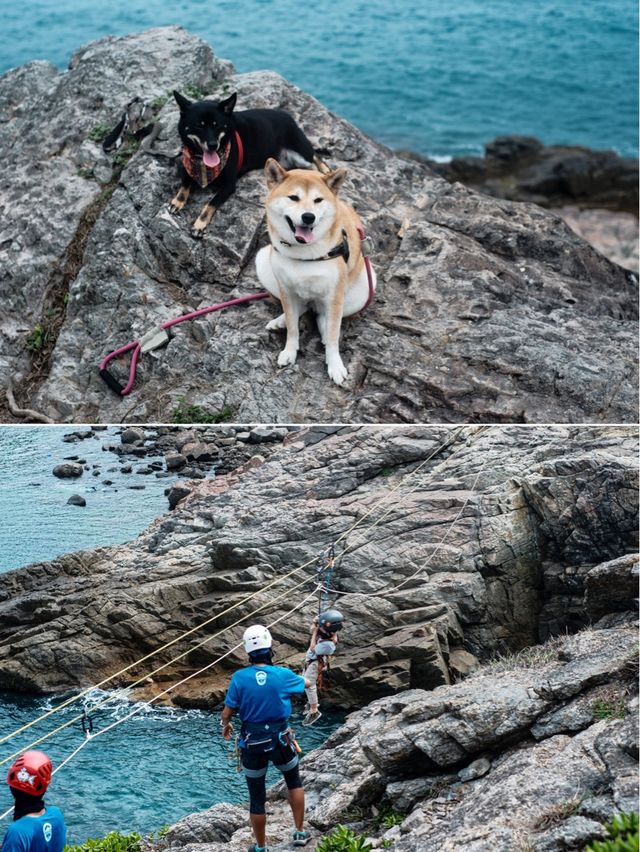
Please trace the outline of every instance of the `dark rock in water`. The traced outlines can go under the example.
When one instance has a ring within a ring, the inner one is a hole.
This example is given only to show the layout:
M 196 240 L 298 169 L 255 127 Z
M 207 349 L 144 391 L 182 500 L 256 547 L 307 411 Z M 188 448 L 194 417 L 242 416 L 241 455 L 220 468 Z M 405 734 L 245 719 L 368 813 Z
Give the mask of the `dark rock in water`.
M 147 487 L 144 485 L 130 485 L 126 487 L 130 490 L 143 490 Z
M 192 489 L 183 482 L 178 482 L 165 492 L 167 495 L 169 504 L 169 508 L 173 510 L 182 499 L 191 493 Z
M 137 474 L 144 475 L 148 475 L 154 472 L 151 467 L 147 466 L 139 468 L 134 472 Z
M 122 444 L 132 444 L 139 441 L 144 441 L 145 437 L 144 430 L 132 427 L 124 429 L 121 435 L 121 440 Z
M 149 464 L 149 468 L 154 471 L 162 470 L 164 466 L 162 462 L 160 461 L 154 461 Z
M 159 471 L 155 473 L 155 477 L 160 479 L 161 478 L 170 478 L 172 474 L 168 471 Z
M 78 494 L 71 495 L 67 501 L 67 504 L 74 505 L 82 507 L 86 506 L 86 499 Z
M 80 457 L 78 455 L 75 455 L 71 456 L 63 457 L 65 461 L 78 461 Z
M 127 474 L 132 472 L 133 468 L 131 464 L 126 464 L 128 465 L 125 465 L 120 468 L 120 472 L 124 474 Z
M 106 480 L 102 480 L 102 484 L 108 486 L 112 485 L 113 483 L 113 481 L 109 479 L 104 479 Z
M 97 477 L 101 475 L 101 471 L 98 469 L 92 471 L 92 476 Z
M 40 62 L 7 72 L 0 80 L 0 93 L 12 114 L 0 141 L 7 191 L 12 197 L 0 277 L 0 304 L 9 320 L 0 323 L 0 354 L 8 374 L 28 373 L 29 358 L 20 336 L 1 332 L 18 315 L 26 329 L 41 320 L 52 273 L 75 247 L 74 238 L 83 214 L 101 194 L 101 183 L 76 174 L 89 166 L 103 183 L 112 175 L 112 160 L 88 137 L 97 121 L 112 126 L 129 100 L 137 95 L 152 99 L 189 84 L 206 86 L 214 98 L 233 88 L 242 107 L 282 107 L 291 112 L 331 166 L 349 169 L 343 196 L 356 205 L 373 242 L 372 257 L 382 289 L 368 311 L 343 323 L 342 352 L 351 377 L 341 389 L 329 381 L 315 323 L 306 317 L 301 326 L 301 354 L 293 369 L 276 368 L 283 337 L 264 330 L 279 309 L 267 301 L 200 320 L 198 334 L 188 322 L 176 327 L 171 345 L 143 356 L 133 397 L 118 400 L 105 386 L 95 370 L 107 347 L 129 341 L 132 333 L 183 312 L 255 290 L 254 254 L 266 238 L 264 211 L 265 180 L 260 170 L 242 176 L 234 196 L 218 211 L 202 242 L 195 246 L 188 229 L 202 202 L 194 193 L 182 217 L 170 217 L 166 207 L 177 186 L 173 159 L 178 149 L 177 104 L 170 98 L 157 116 L 162 128 L 149 153 L 142 147 L 127 164 L 92 229 L 79 271 L 73 278 L 63 326 L 55 344 L 49 376 L 16 390 L 24 405 L 60 421 L 171 421 L 181 400 L 209 415 L 230 416 L 245 423 L 338 422 L 637 422 L 637 282 L 575 235 L 558 217 L 537 207 L 498 200 L 446 181 L 426 165 L 394 154 L 324 108 L 315 100 L 270 71 L 233 75 L 229 64 L 214 57 L 205 42 L 174 26 L 123 38 L 106 38 L 78 51 L 64 74 Z M 582 167 L 578 156 L 561 178 L 574 193 L 583 192 Z M 29 120 L 38 114 L 39 140 L 31 140 Z M 546 178 L 528 175 L 534 197 Z M 122 288 L 122 269 L 134 270 L 130 288 Z M 59 182 L 44 198 L 41 187 L 49 177 Z M 46 171 L 25 178 L 35 159 Z M 123 378 L 127 366 L 113 361 L 113 372 Z M 96 80 L 100 79 L 100 105 L 95 102 Z
M 53 475 L 59 478 L 76 478 L 82 476 L 84 469 L 82 465 L 78 463 L 68 462 L 56 466 L 53 470 Z
M 187 460 L 185 456 L 181 453 L 167 453 L 165 460 L 167 470 L 176 470 L 184 466 Z
M 34 487 L 40 487 L 41 485 L 41 483 L 37 482 L 31 482 L 30 481 L 29 486 Z
M 435 171 L 451 182 L 458 181 L 490 195 L 515 201 L 528 201 L 551 207 L 575 204 L 638 214 L 638 160 L 622 158 L 613 151 L 598 151 L 578 146 L 559 145 L 545 146 L 537 139 L 523 136 L 502 136 L 487 144 L 484 157 L 457 157 L 444 164 L 421 158 Z

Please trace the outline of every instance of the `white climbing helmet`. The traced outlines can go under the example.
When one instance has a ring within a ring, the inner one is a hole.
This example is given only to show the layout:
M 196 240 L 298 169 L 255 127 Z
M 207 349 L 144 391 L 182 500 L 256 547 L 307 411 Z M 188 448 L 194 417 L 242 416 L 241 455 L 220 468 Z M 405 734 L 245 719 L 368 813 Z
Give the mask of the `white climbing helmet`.
M 243 634 L 243 639 L 245 650 L 248 653 L 264 649 L 269 649 L 272 645 L 272 637 L 267 627 L 258 624 L 248 627 Z

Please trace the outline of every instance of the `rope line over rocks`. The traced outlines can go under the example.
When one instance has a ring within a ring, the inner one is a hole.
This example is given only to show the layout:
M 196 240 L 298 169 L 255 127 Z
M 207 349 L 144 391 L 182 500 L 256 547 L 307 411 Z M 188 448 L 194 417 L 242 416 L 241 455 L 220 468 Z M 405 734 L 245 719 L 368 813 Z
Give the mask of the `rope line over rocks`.
M 209 670 L 243 646 L 242 640 L 210 663 L 167 688 L 147 701 L 139 704 L 128 714 L 95 733 L 87 733 L 83 742 L 60 763 L 53 771 L 52 775 L 54 775 L 67 764 L 90 742 L 127 721 L 149 707 L 155 702 L 186 682 Z M 270 628 L 287 618 L 294 612 L 300 609 L 317 594 L 315 589 L 286 613 L 266 625 Z M 13 810 L 13 806 L 0 815 L 0 821 L 7 817 Z
M 318 557 L 314 557 L 281 576 L 218 613 L 94 685 L 87 688 L 0 739 L 0 744 L 8 741 L 33 726 L 85 697 L 94 690 L 98 689 L 232 611 L 237 609 L 278 583 L 288 579 L 316 562 Z M 327 553 L 335 552 L 335 547 L 347 539 L 356 528 L 377 509 L 397 493 L 407 480 L 414 477 L 436 456 L 453 445 L 460 435 L 465 431 L 465 427 L 459 427 L 455 432 L 439 445 L 413 470 L 402 477 L 401 481 L 378 500 L 329 546 Z M 292 588 L 288 589 L 227 627 L 211 635 L 161 666 L 142 676 L 126 688 L 134 687 L 236 626 L 307 583 L 316 580 L 315 576 L 306 578 Z M 85 717 L 83 712 L 0 761 L 0 766 L 7 764 L 25 751 L 36 746 Z M 403 494 L 387 511 L 358 535 L 371 531 L 418 488 L 418 483 Z M 440 547 L 468 504 L 468 497 L 445 535 L 431 555 Z M 472 428 L 463 446 L 473 440 L 488 427 L 482 426 Z M 113 700 L 119 693 L 114 693 L 93 707 L 94 711 Z M 314 593 L 321 597 L 326 591 L 320 583 Z M 449 463 L 459 450 L 455 450 L 437 470 Z M 474 488 L 485 465 L 484 461 L 474 480 Z M 405 580 L 401 586 L 425 569 L 423 565 L 413 576 Z M 346 545 L 340 558 L 351 548 Z M 331 590 L 337 594 L 350 594 L 343 591 Z M 368 596 L 381 595 L 381 590 Z

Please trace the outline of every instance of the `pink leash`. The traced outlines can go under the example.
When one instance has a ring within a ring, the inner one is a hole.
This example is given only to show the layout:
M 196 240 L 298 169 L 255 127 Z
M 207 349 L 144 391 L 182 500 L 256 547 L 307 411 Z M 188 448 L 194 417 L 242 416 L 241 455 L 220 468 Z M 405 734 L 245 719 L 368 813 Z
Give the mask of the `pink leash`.
M 99 367 L 99 375 L 116 394 L 123 397 L 130 393 L 135 383 L 137 363 L 140 355 L 160 347 L 170 340 L 167 329 L 182 322 L 195 319 L 206 314 L 252 301 L 265 299 L 272 294 L 267 291 L 262 291 L 257 293 L 244 296 L 197 310 L 166 321 L 143 336 L 113 351 L 103 358 Z M 126 353 L 132 349 L 127 385 L 122 385 L 107 368 L 109 363 L 115 358 Z M 366 303 L 357 313 L 363 312 L 372 302 L 375 295 L 370 260 L 368 255 L 364 255 L 364 259 L 368 281 L 368 297 Z M 363 227 L 358 227 L 358 231 L 361 241 L 367 239 Z

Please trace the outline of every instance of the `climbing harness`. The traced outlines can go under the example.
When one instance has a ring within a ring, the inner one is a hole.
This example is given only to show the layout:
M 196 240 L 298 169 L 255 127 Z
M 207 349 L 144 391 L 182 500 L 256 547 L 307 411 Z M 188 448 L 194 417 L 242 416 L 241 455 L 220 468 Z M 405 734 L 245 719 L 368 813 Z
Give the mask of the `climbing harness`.
M 207 314 L 252 301 L 262 300 L 271 296 L 269 291 L 261 291 L 257 293 L 243 296 L 224 302 L 211 305 L 166 321 L 155 327 L 142 336 L 111 352 L 101 360 L 99 367 L 99 375 L 112 391 L 123 398 L 130 393 L 135 383 L 137 365 L 140 355 L 162 347 L 171 340 L 168 329 L 183 322 L 196 319 Z M 108 369 L 108 365 L 113 359 L 123 355 L 131 351 L 128 380 L 124 386 Z M 367 301 L 357 313 L 364 311 L 372 302 L 375 296 L 372 269 L 368 255 L 363 255 L 367 273 L 368 287 L 368 294 Z M 362 243 L 368 239 L 365 234 L 363 228 L 358 228 Z

